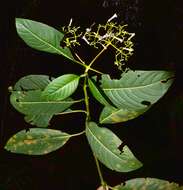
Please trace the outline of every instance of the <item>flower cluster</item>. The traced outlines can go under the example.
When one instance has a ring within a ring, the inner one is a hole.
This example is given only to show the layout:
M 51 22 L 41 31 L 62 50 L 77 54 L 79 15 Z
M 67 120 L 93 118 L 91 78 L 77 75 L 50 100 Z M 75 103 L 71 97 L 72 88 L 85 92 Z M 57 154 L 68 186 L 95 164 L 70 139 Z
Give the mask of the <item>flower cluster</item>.
M 79 41 L 79 38 L 83 37 L 82 36 L 82 32 L 80 32 L 80 27 L 78 27 L 72 26 L 72 20 L 71 18 L 69 25 L 67 26 L 62 27 L 62 31 L 63 31 L 65 35 L 63 43 L 64 41 L 65 45 L 65 46 L 70 47 L 78 45 L 80 45 Z
M 65 38 L 65 43 L 67 47 L 75 46 L 76 45 L 80 45 L 79 39 L 81 39 L 85 41 L 85 43 L 97 49 L 106 49 L 110 46 L 114 49 L 115 53 L 115 59 L 114 64 L 118 66 L 118 69 L 122 70 L 122 66 L 123 67 L 125 63 L 133 53 L 134 49 L 133 48 L 133 43 L 131 40 L 134 36 L 136 34 L 127 32 L 125 29 L 127 25 L 121 25 L 111 21 L 118 16 L 115 14 L 114 16 L 109 19 L 106 23 L 107 24 L 98 24 L 100 25 L 93 24 L 90 28 L 86 28 L 85 32 L 81 32 L 79 27 L 72 27 L 72 19 L 70 22 L 69 26 L 63 28 L 63 30 L 68 37 Z

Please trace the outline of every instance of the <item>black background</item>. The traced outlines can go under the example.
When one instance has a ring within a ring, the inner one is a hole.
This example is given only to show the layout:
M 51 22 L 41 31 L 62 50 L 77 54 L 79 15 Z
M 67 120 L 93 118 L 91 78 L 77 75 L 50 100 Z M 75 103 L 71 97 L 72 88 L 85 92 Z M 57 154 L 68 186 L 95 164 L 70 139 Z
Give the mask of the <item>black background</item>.
M 182 113 L 183 111 L 182 76 L 183 66 L 182 68 L 183 18 L 183 7 L 181 1 L 161 0 L 162 1 L 152 0 L 104 0 L 80 0 L 76 1 L 72 0 L 63 1 L 59 0 L 46 1 L 40 0 L 21 0 L 17 1 L 7 1 L 1 4 L 1 25 L 0 29 L 1 57 L 1 107 L 0 156 L 0 189 L 14 190 L 29 189 L 39 190 L 44 189 L 61 189 L 65 190 L 82 189 L 95 190 L 99 184 L 98 176 L 91 152 L 85 138 L 81 137 L 75 138 L 70 141 L 61 149 L 45 156 L 27 156 L 12 154 L 2 149 L 8 139 L 14 134 L 22 129 L 30 127 L 23 119 L 23 116 L 14 110 L 9 103 L 9 99 L 8 86 L 12 85 L 21 77 L 30 74 L 45 74 L 53 76 L 58 76 L 64 73 L 80 73 L 81 69 L 70 63 L 65 59 L 59 56 L 36 51 L 26 46 L 16 33 L 14 22 L 15 17 L 22 17 L 42 22 L 59 29 L 62 25 L 67 25 L 72 17 L 76 24 L 86 28 L 94 22 L 104 22 L 116 12 L 119 15 L 118 20 L 120 22 L 125 21 L 129 26 L 129 30 L 136 33 L 135 40 L 135 53 L 129 62 L 129 66 L 133 69 L 166 69 L 175 70 L 176 74 L 176 79 L 173 85 L 167 94 L 150 110 L 142 116 L 126 123 L 108 127 L 116 133 L 130 148 L 137 157 L 144 165 L 141 169 L 128 173 L 117 173 L 102 167 L 105 179 L 112 185 L 119 184 L 125 180 L 137 177 L 154 177 L 177 182 L 183 185 L 183 155 L 182 151 L 183 139 Z M 53 127 L 68 132 L 74 133 L 82 130 L 84 125 L 82 117 L 78 114 L 64 118 L 56 118 L 50 123 Z M 97 102 L 93 99 L 91 108 L 95 116 L 100 110 Z M 105 64 L 105 71 L 110 73 L 110 57 L 107 57 L 102 64 Z M 82 54 L 87 57 L 90 56 L 88 52 L 83 50 Z

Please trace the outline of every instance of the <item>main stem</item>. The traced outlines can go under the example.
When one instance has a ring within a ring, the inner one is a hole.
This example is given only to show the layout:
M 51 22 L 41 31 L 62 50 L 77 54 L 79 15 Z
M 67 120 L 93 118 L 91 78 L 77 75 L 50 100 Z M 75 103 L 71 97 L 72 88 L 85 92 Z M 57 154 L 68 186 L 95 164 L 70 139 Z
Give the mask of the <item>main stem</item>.
M 89 98 L 87 90 L 88 84 L 88 72 L 91 70 L 98 73 L 102 74 L 104 74 L 92 68 L 91 67 L 96 60 L 103 54 L 110 44 L 109 42 L 94 58 L 90 63 L 89 65 L 86 65 L 84 61 L 76 54 L 76 56 L 77 56 L 79 60 L 82 65 L 83 66 L 85 67 L 85 71 L 83 75 L 82 75 L 84 78 L 83 90 L 84 94 L 84 98 L 86 110 L 86 115 L 85 124 L 87 128 L 88 125 L 89 120 L 90 122 L 90 113 L 89 102 Z M 99 162 L 96 156 L 94 155 L 96 154 L 93 154 L 97 169 L 101 184 L 103 187 L 103 189 L 106 189 L 107 185 L 104 180 L 103 177 L 100 166 Z
M 93 154 L 97 168 L 98 173 L 101 183 L 101 184 L 103 187 L 104 189 L 106 186 L 106 184 L 103 178 L 103 177 L 99 163 L 99 162 L 96 156 L 94 155 L 96 154 Z
M 86 124 L 86 128 L 87 126 L 88 121 L 89 123 L 90 118 L 90 114 L 89 103 L 89 99 L 87 89 L 88 73 L 88 71 L 85 71 L 85 75 L 83 88 L 85 100 L 86 112 L 86 122 L 85 120 Z M 99 162 L 95 155 L 96 154 L 92 154 L 94 155 L 94 159 L 97 167 L 97 169 L 101 183 L 101 184 L 105 189 L 106 183 L 104 181 L 100 167 Z
M 87 124 L 90 120 L 90 112 L 89 103 L 89 99 L 87 89 L 88 75 L 88 71 L 86 68 L 85 72 L 84 83 L 83 88 L 85 100 L 86 112 L 86 118 L 85 122 L 86 128 L 88 124 Z M 95 155 L 96 154 L 93 154 L 97 169 L 101 184 L 105 190 L 106 186 L 106 184 L 103 178 L 101 170 L 98 159 L 97 158 Z
M 88 74 L 89 73 L 85 72 L 84 83 L 83 87 L 84 95 L 85 102 L 86 112 L 86 121 L 85 122 L 87 123 L 89 121 L 90 117 L 89 100 L 87 89 L 87 86 Z

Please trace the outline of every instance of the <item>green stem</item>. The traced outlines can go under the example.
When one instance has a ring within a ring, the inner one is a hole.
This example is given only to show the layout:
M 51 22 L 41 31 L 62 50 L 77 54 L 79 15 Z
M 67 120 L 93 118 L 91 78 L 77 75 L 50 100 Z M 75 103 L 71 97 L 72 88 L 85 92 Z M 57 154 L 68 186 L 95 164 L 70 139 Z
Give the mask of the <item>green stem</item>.
M 82 99 L 75 100 L 72 102 L 77 103 L 84 101 L 84 98 L 80 98 Z
M 72 61 L 86 68 L 86 65 L 81 62 L 74 59 L 72 59 Z
M 84 110 L 70 110 L 72 111 L 67 111 L 60 113 L 55 114 L 57 115 L 61 115 L 75 113 L 83 113 L 87 114 L 88 113 Z
M 88 74 L 89 73 L 85 72 L 85 75 L 83 88 L 85 100 L 86 112 L 86 122 L 88 122 L 90 117 L 89 101 L 89 99 L 87 91 L 87 84 Z
M 79 136 L 85 133 L 85 130 L 81 132 L 74 134 L 68 136 L 72 137 Z
M 97 168 L 98 173 L 100 180 L 101 184 L 105 189 L 106 185 L 106 184 L 103 178 L 102 173 L 100 167 L 99 162 L 95 155 L 96 154 L 93 154 Z
M 112 42 L 115 38 L 114 36 L 111 41 L 109 41 L 105 47 L 98 53 L 86 68 L 86 71 L 91 70 L 93 69 L 91 67 L 95 61 L 107 50 L 108 46 L 113 45 Z
M 95 69 L 91 68 L 87 69 L 90 70 L 99 74 L 105 74 Z
M 95 69 L 88 67 L 85 63 L 80 57 L 79 55 L 75 53 L 75 55 L 78 59 L 78 61 L 79 59 L 78 64 L 81 63 L 79 64 L 85 67 L 85 69 L 90 70 L 99 74 L 105 74 Z M 76 61 L 77 61 L 77 60 L 76 59 Z
M 84 93 L 85 100 L 86 112 L 87 112 L 86 121 L 85 120 L 86 124 L 86 128 L 87 126 L 87 122 L 89 121 L 90 117 L 89 101 L 87 90 L 88 72 L 87 74 L 88 71 L 85 71 L 85 76 L 83 89 Z M 97 168 L 97 169 L 101 183 L 101 184 L 104 188 L 106 187 L 106 183 L 104 182 L 102 174 L 98 160 L 94 154 L 94 157 L 95 161 Z
M 92 64 L 102 55 L 100 54 L 104 54 L 102 53 L 107 50 L 108 46 L 112 44 L 110 43 L 108 43 L 95 57 L 94 58 L 86 68 L 88 70 L 92 70 L 91 65 L 92 67 Z
M 82 64 L 85 65 L 85 63 L 76 52 L 75 55 Z
M 85 124 L 87 128 L 87 125 L 90 119 L 90 115 L 89 100 L 87 89 L 88 85 L 88 71 L 90 70 L 94 70 L 91 67 L 92 65 L 97 59 L 107 48 L 110 44 L 108 44 L 104 49 L 99 52 L 95 58 L 91 61 L 89 65 L 88 64 L 83 75 L 81 76 L 84 77 L 84 81 L 83 88 L 84 96 L 86 111 L 86 115 Z M 101 183 L 101 185 L 102 185 L 105 190 L 107 186 L 107 185 L 104 180 L 102 174 L 100 167 L 99 162 L 95 155 L 93 153 L 97 169 Z

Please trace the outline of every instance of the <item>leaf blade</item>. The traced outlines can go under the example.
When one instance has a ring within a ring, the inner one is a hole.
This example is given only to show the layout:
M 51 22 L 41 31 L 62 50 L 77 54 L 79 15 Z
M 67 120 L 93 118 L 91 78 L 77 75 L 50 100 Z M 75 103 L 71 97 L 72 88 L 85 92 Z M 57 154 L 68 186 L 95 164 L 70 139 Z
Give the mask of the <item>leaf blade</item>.
M 166 93 L 168 89 L 171 85 L 173 81 L 173 74 L 172 72 L 164 71 L 140 71 L 136 70 L 138 71 L 128 71 L 127 73 L 123 73 L 121 79 L 118 80 L 110 79 L 109 75 L 103 75 L 101 81 L 101 87 L 106 95 L 108 97 L 115 107 L 121 110 L 127 110 L 127 114 L 123 116 L 122 120 L 126 118 L 128 118 L 128 114 L 134 112 L 138 113 L 133 116 L 135 117 L 131 117 L 128 119 L 132 119 L 142 114 L 146 111 L 154 104 Z
M 78 75 L 72 74 L 65 74 L 55 79 L 51 82 L 48 85 L 43 92 L 42 95 L 49 100 L 53 100 L 57 101 L 59 100 L 63 100 L 68 97 L 74 93 L 78 86 L 80 77 Z
M 62 132 L 58 130 L 49 129 L 37 128 L 32 128 L 28 130 L 30 131 L 23 130 L 19 132 L 9 139 L 7 143 L 6 144 L 5 149 L 14 153 L 24 154 L 31 155 L 42 155 L 47 154 L 60 148 L 69 140 L 70 136 L 69 134 Z
M 107 167 L 112 170 L 114 170 L 120 172 L 127 172 L 135 170 L 142 166 L 142 164 L 137 160 L 129 149 L 126 145 L 123 148 L 123 152 L 121 152 L 118 148 L 122 142 L 121 141 L 113 132 L 106 128 L 101 128 L 97 126 L 95 122 L 89 122 L 87 127 L 86 130 L 86 134 L 87 138 L 92 150 L 98 159 Z
M 88 79 L 88 85 L 91 92 L 95 99 L 102 104 L 108 106 L 110 105 L 103 95 L 101 93 L 94 82 L 90 79 Z
M 73 60 L 74 59 L 69 49 L 67 48 L 62 48 L 60 47 L 60 43 L 64 36 L 63 34 L 54 28 L 42 23 L 27 19 L 20 18 L 16 18 L 16 26 L 17 32 L 27 45 L 33 48 L 38 50 L 62 55 L 71 60 Z
M 129 120 L 133 119 L 144 113 L 146 111 L 145 109 L 136 111 L 137 110 L 132 110 L 112 107 L 113 106 L 105 106 L 102 111 L 100 115 L 99 122 L 102 124 L 112 124 L 116 123 L 125 122 Z

